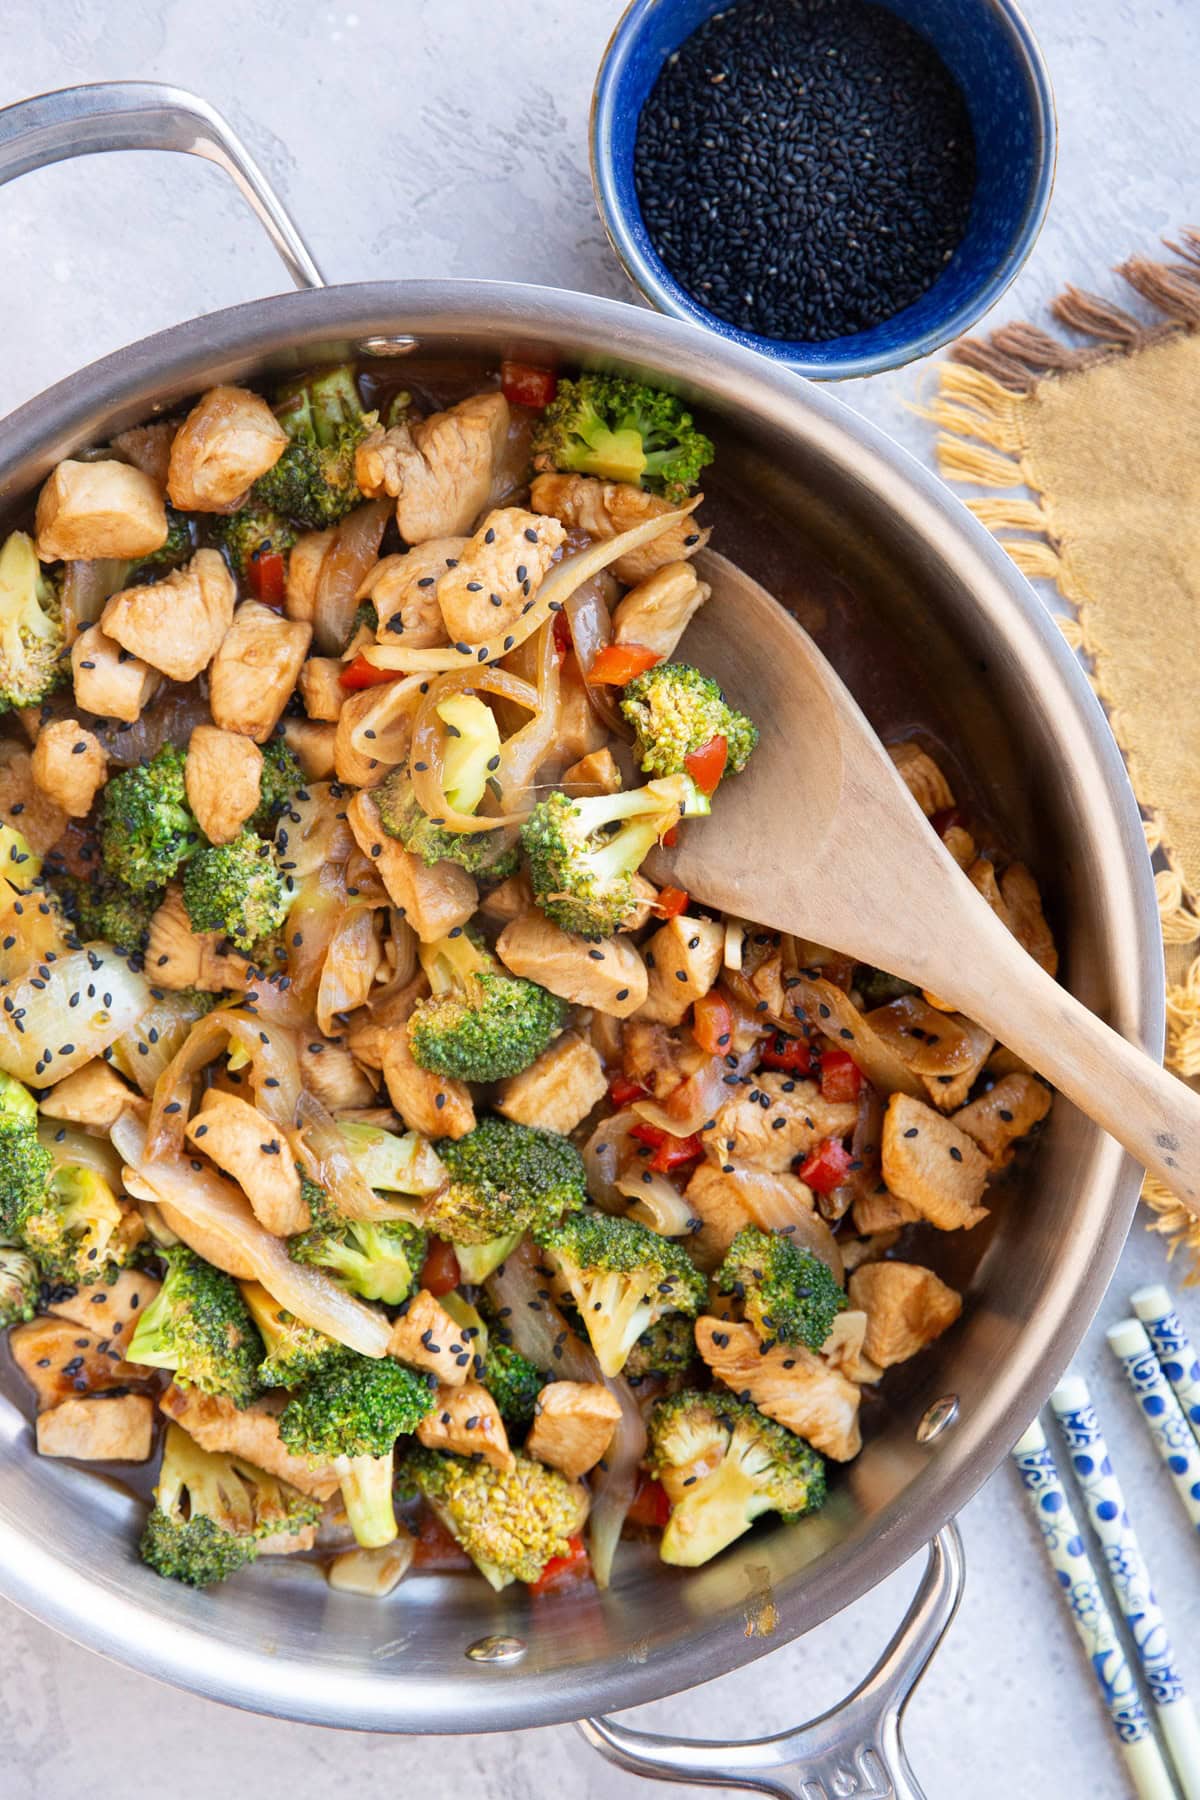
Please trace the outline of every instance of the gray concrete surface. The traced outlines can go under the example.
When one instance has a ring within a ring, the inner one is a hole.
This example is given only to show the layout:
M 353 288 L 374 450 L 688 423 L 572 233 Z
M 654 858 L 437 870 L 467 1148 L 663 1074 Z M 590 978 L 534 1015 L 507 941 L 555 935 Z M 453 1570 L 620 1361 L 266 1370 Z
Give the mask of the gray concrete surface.
M 585 123 L 592 72 L 620 6 L 613 0 L 485 5 L 482 0 L 356 0 L 353 11 L 299 0 L 208 0 L 8 2 L 0 102 L 72 82 L 131 76 L 171 80 L 203 93 L 230 116 L 281 188 L 332 280 L 435 274 L 529 279 L 624 296 L 594 212 L 585 167 Z M 234 1791 L 275 1800 L 335 1791 L 373 1800 L 400 1789 L 435 1800 L 468 1790 L 484 1800 L 526 1800 L 555 1792 L 615 1800 L 650 1790 L 597 1761 L 569 1728 L 456 1741 L 347 1737 L 226 1712 L 108 1665 L 0 1606 L 0 1791 L 7 1800 L 59 1800 L 168 1775 L 172 1800 L 199 1800 Z M 132 155 L 42 171 L 1 195 L 0 411 L 103 352 L 184 317 L 278 289 L 281 274 L 266 243 L 214 169 L 186 160 Z M 963 1514 L 969 1589 L 958 1622 L 910 1709 L 909 1748 L 931 1800 L 998 1800 L 1050 1790 L 1077 1800 L 1116 1800 L 1128 1790 L 1083 1660 L 1051 1588 L 1010 1470 L 1002 1469 Z M 1198 216 L 1194 90 L 1200 67 L 1200 11 L 1192 0 L 1028 0 L 1056 82 L 1062 139 L 1057 192 L 1037 251 L 996 317 L 1035 313 L 1065 279 L 1096 283 L 1110 263 Z M 634 1715 L 640 1724 L 697 1735 L 773 1731 L 832 1702 L 866 1667 L 902 1609 L 917 1572 L 911 1568 L 847 1614 L 753 1668 Z M 1083 1354 L 1192 1684 L 1200 1686 L 1200 1564 L 1195 1543 L 1108 1362 L 1101 1334 L 1135 1284 L 1164 1274 L 1162 1246 L 1138 1228 Z M 919 367 L 848 387 L 845 398 L 927 458 L 930 432 L 909 409 L 929 374 Z M 1200 1338 L 1200 1298 L 1183 1297 L 1192 1334 Z

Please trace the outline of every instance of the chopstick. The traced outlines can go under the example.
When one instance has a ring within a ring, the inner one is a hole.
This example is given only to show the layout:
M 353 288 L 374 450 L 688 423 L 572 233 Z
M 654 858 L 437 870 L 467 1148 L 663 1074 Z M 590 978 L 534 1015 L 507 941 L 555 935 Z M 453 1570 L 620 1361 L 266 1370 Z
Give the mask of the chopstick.
M 1193 1526 L 1200 1530 L 1200 1447 L 1155 1355 L 1143 1324 L 1137 1319 L 1125 1319 L 1107 1330 L 1109 1344 L 1121 1365 L 1139 1403 L 1140 1412 Z
M 1157 1603 L 1140 1546 L 1127 1513 L 1125 1501 L 1086 1382 L 1078 1375 L 1068 1375 L 1052 1394 L 1050 1403 L 1071 1454 L 1071 1465 L 1097 1536 L 1103 1548 L 1110 1584 L 1131 1633 L 1162 1733 L 1186 1800 L 1200 1800 L 1200 1725 L 1174 1662 L 1174 1654 L 1163 1616 Z
M 1064 1600 L 1097 1679 L 1103 1699 L 1140 1800 L 1174 1800 L 1175 1791 L 1152 1729 L 1081 1533 L 1040 1423 L 1036 1419 L 1011 1452 Z
M 1145 1326 L 1155 1354 L 1178 1399 L 1194 1435 L 1200 1441 L 1200 1363 L 1166 1287 L 1160 1283 L 1138 1289 L 1130 1298 L 1134 1311 Z

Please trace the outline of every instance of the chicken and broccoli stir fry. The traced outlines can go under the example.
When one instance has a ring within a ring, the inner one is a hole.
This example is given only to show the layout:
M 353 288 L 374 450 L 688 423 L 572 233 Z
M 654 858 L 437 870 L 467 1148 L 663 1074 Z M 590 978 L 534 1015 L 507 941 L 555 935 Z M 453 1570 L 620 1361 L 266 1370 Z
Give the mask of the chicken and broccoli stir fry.
M 962 1300 L 930 1267 L 938 1233 L 969 1229 L 987 1215 L 989 1183 L 1048 1112 L 1050 1093 L 974 1023 L 875 969 L 711 911 L 644 872 L 654 846 L 703 827 L 715 793 L 753 758 L 758 728 L 678 647 L 707 590 L 697 484 L 714 449 L 677 398 L 620 376 L 520 373 L 438 409 L 431 396 L 382 395 L 346 366 L 302 376 L 263 394 L 227 385 L 56 468 L 0 553 L 0 1317 L 34 1398 L 39 1452 L 112 1465 L 160 1461 L 140 1554 L 159 1576 L 207 1587 L 265 1555 L 323 1553 L 338 1587 L 383 1594 L 415 1564 L 475 1567 L 494 1588 L 609 1579 L 622 1535 L 654 1539 L 667 1563 L 702 1564 L 768 1514 L 792 1521 L 822 1505 L 832 1464 L 859 1452 L 861 1411 L 887 1372 L 954 1325 Z M 931 825 L 1011 930 L 1048 969 L 1055 955 L 1032 875 L 981 844 L 929 750 L 910 740 L 892 754 Z

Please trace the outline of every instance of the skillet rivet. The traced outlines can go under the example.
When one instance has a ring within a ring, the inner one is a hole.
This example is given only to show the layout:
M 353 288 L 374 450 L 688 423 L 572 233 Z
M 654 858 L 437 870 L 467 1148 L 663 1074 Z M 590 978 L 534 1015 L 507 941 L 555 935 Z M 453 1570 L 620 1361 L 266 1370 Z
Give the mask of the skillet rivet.
M 524 1640 L 514 1636 L 495 1634 L 480 1638 L 467 1647 L 465 1654 L 470 1660 L 483 1663 L 512 1663 L 522 1659 L 528 1647 Z
M 417 347 L 417 339 L 409 335 L 398 334 L 372 336 L 361 341 L 358 346 L 359 353 L 366 356 L 395 357 L 408 354 Z
M 915 1434 L 917 1442 L 923 1445 L 931 1444 L 959 1420 L 959 1398 L 955 1393 L 941 1397 L 929 1406 L 918 1423 Z

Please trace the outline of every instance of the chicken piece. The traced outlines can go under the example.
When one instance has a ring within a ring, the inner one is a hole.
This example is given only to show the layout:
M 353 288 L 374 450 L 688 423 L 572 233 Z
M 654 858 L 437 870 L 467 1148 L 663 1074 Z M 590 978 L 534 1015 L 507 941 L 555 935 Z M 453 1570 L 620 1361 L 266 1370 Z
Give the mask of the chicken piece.
M 183 510 L 221 512 L 232 511 L 253 483 L 276 464 L 290 440 L 264 399 L 246 389 L 221 384 L 205 393 L 176 433 L 170 452 L 167 488 L 172 504 Z
M 716 1115 L 716 1131 L 706 1139 L 706 1152 L 714 1161 L 739 1160 L 776 1172 L 788 1171 L 798 1156 L 806 1155 L 825 1139 L 846 1137 L 855 1127 L 858 1114 L 857 1102 L 833 1102 L 822 1099 L 819 1084 L 774 1071 L 761 1071 L 748 1079 L 749 1085 L 735 1089 Z
M 489 1391 L 479 1383 L 471 1381 L 457 1388 L 439 1387 L 434 1397 L 434 1407 L 419 1423 L 416 1433 L 419 1442 L 426 1447 L 465 1456 L 479 1455 L 493 1467 L 506 1470 L 515 1466 L 515 1459 L 509 1446 L 505 1427 L 497 1406 Z
M 442 647 L 449 641 L 437 593 L 439 579 L 457 566 L 457 561 L 470 540 L 462 536 L 433 538 L 401 554 L 383 557 L 364 578 L 356 597 L 373 601 L 378 619 L 378 640 L 383 643 L 393 642 L 400 637 L 409 649 Z
M 340 1487 L 340 1477 L 331 1462 L 322 1462 L 291 1454 L 280 1438 L 277 1420 L 289 1396 L 277 1389 L 239 1410 L 228 1398 L 206 1394 L 195 1388 L 173 1383 L 160 1398 L 160 1411 L 183 1427 L 201 1447 L 211 1452 L 235 1455 L 298 1488 L 302 1493 L 327 1502 Z
M 264 743 L 271 735 L 293 691 L 311 641 L 311 626 L 286 619 L 269 607 L 253 600 L 239 605 L 231 625 L 212 662 L 209 678 L 211 713 L 216 724 Z
M 480 642 L 510 628 L 522 614 L 531 596 L 535 594 L 567 536 L 559 520 L 514 507 L 489 512 L 454 564 L 437 582 L 437 600 L 450 642 Z
M 637 584 L 662 567 L 691 557 L 707 543 L 711 531 L 696 524 L 690 516 L 704 499 L 700 493 L 678 506 L 634 486 L 571 474 L 544 474 L 536 477 L 531 487 L 531 506 L 535 512 L 556 515 L 566 526 L 582 528 L 596 540 L 608 540 L 652 518 L 681 511 L 688 515 L 662 532 L 656 539 L 620 557 L 611 569 L 616 578 L 627 585 Z
M 101 1282 L 73 1290 L 68 1287 L 54 1288 L 47 1302 L 47 1310 L 56 1317 L 69 1321 L 97 1335 L 100 1340 L 115 1344 L 123 1337 L 130 1338 L 140 1315 L 158 1294 L 161 1284 L 155 1277 L 135 1269 L 122 1269 L 112 1282 Z
M 286 717 L 282 724 L 282 737 L 297 759 L 306 778 L 310 781 L 328 780 L 334 773 L 336 728 L 332 723 L 320 723 L 295 717 Z
M 682 1039 L 662 1024 L 637 1016 L 626 1021 L 621 1028 L 621 1066 L 625 1077 L 643 1087 L 657 1100 L 662 1101 L 686 1080 L 686 1072 L 681 1062 L 683 1047 Z
M 861 1392 L 858 1386 L 803 1346 L 778 1344 L 766 1349 L 750 1326 L 703 1316 L 696 1320 L 695 1335 L 698 1350 L 714 1375 L 734 1392 L 835 1460 L 852 1461 L 863 1445 L 858 1418 Z
M 311 720 L 336 723 L 350 692 L 339 679 L 347 666 L 342 658 L 314 656 L 308 658 L 300 668 L 297 685 L 307 713 Z
M 700 581 L 689 562 L 669 562 L 643 579 L 624 596 L 613 613 L 614 638 L 617 643 L 644 645 L 666 660 L 672 657 L 692 618 L 711 595 L 710 585 Z
M 535 904 L 527 874 L 523 871 L 507 878 L 480 899 L 476 915 L 486 923 L 502 927 L 530 910 Z
M 432 942 L 467 924 L 476 909 L 479 894 L 473 878 L 458 865 L 444 860 L 429 866 L 384 831 L 376 803 L 368 791 L 360 791 L 347 807 L 347 818 L 359 848 L 370 859 L 393 904 L 402 912 L 423 943 Z
M 125 723 L 135 723 L 161 683 L 162 675 L 138 657 L 132 656 L 96 624 L 85 628 L 76 638 L 70 650 L 75 699 L 78 706 L 88 712 Z
M 470 1091 L 466 1084 L 453 1078 L 439 1076 L 420 1067 L 411 1056 L 406 1030 L 390 1032 L 383 1056 L 382 1073 L 389 1097 L 407 1127 L 427 1135 L 458 1139 L 474 1129 L 476 1119 Z
M 573 762 L 605 746 L 609 740 L 608 729 L 589 698 L 589 692 L 576 657 L 565 658 L 559 669 L 559 704 L 555 732 L 555 749 L 559 760 L 566 763 Z
M 636 948 L 623 936 L 592 940 L 562 931 L 535 908 L 508 924 L 497 941 L 496 953 L 513 974 L 531 979 L 566 1000 L 623 1018 L 638 1010 L 646 999 L 648 984 L 647 970 Z
M 145 956 L 145 970 L 156 986 L 176 991 L 193 987 L 203 992 L 220 993 L 227 989 L 244 991 L 249 983 L 250 966 L 242 957 L 221 952 L 218 948 L 221 939 L 218 933 L 199 933 L 192 930 L 179 886 L 173 883 L 167 889 L 162 902 L 151 919 Z
M 689 1250 L 699 1267 L 710 1273 L 721 1262 L 736 1232 L 748 1223 L 789 1234 L 797 1245 L 808 1248 L 827 1262 L 840 1282 L 843 1273 L 839 1248 L 827 1223 L 816 1213 L 812 1191 L 795 1175 L 731 1161 L 717 1165 L 706 1161 L 697 1167 L 684 1194 L 688 1204 L 701 1225 L 689 1241 Z
M 917 1222 L 922 1216 L 915 1207 L 891 1194 L 882 1183 L 876 1191 L 858 1196 L 853 1203 L 852 1221 L 856 1231 L 866 1236 L 897 1231 L 905 1225 Z
M 34 1389 L 39 1413 L 77 1396 L 147 1382 L 147 1367 L 125 1362 L 109 1336 L 90 1331 L 64 1318 L 41 1317 L 14 1327 L 7 1337 L 15 1363 Z
M 20 832 L 35 855 L 45 855 L 61 839 L 69 820 L 61 807 L 39 787 L 34 777 L 33 759 L 30 752 L 5 742 L 0 759 L 0 818 Z
M 915 742 L 906 741 L 888 747 L 888 754 L 916 802 L 927 817 L 952 808 L 955 803 L 953 793 L 939 765 Z
M 298 537 L 287 558 L 284 610 L 287 617 L 294 621 L 312 624 L 315 618 L 318 583 L 326 555 L 337 536 L 337 526 L 320 531 L 308 531 Z
M 233 621 L 236 590 L 234 580 L 220 552 L 201 548 L 184 568 L 173 570 L 159 582 L 118 592 L 107 601 L 100 622 L 106 634 L 123 648 L 175 682 L 194 680 L 212 661 Z
M 41 489 L 37 502 L 35 530 L 38 556 L 44 561 L 111 558 L 133 559 L 149 555 L 167 543 L 168 524 L 162 492 L 150 475 L 116 459 L 81 462 L 66 460 L 58 464 Z
M 1000 893 L 1007 911 L 1009 927 L 1023 947 L 1048 974 L 1056 976 L 1058 968 L 1058 957 L 1053 938 L 1045 918 L 1037 882 L 1024 864 L 1014 863 L 1006 869 L 999 882 Z
M 689 1252 L 702 1270 L 710 1274 L 720 1265 L 738 1231 L 755 1221 L 735 1174 L 708 1163 L 702 1163 L 696 1168 L 685 1191 L 685 1198 L 694 1216 L 702 1222 L 701 1228 L 688 1241 Z
M 707 993 L 717 979 L 723 960 L 724 924 L 680 914 L 667 922 L 643 946 L 642 953 L 648 974 L 648 991 L 639 1016 L 673 1026 L 680 1024 L 694 1001 Z
M 401 1309 L 394 1321 L 387 1348 L 390 1355 L 436 1376 L 439 1386 L 445 1389 L 459 1387 L 470 1380 L 474 1369 L 475 1355 L 460 1326 L 427 1290 L 420 1289 Z
M 620 792 L 622 785 L 621 773 L 610 750 L 606 747 L 589 752 L 565 770 L 559 784 L 562 790 L 572 797 L 595 796 Z
M 175 422 L 159 421 L 150 424 L 132 427 L 112 437 L 110 447 L 120 458 L 151 477 L 159 489 L 165 491 L 168 477 L 170 449 L 179 426 Z
M 249 737 L 211 725 L 199 725 L 193 729 L 188 745 L 185 769 L 185 786 L 188 803 L 202 831 L 213 845 L 230 844 L 260 805 L 263 755 Z
M 839 1240 L 845 1271 L 848 1275 L 858 1268 L 881 1259 L 896 1246 L 902 1234 L 900 1227 L 870 1235 Z
M 970 1062 L 955 1075 L 924 1075 L 923 1080 L 933 1102 L 942 1111 L 951 1112 L 965 1102 L 980 1073 L 985 1066 L 996 1042 L 988 1031 L 960 1014 L 951 1014 L 952 1019 L 965 1031 L 970 1047 Z
M 307 1026 L 297 1048 L 302 1086 L 314 1095 L 331 1113 L 342 1114 L 348 1110 L 372 1107 L 376 1101 L 375 1087 L 347 1047 L 330 1039 L 325 1039 Z
M 71 1458 L 78 1461 L 143 1462 L 150 1457 L 153 1441 L 155 1407 L 153 1399 L 147 1394 L 128 1394 L 119 1396 L 70 1399 L 39 1415 L 35 1431 L 38 1455 Z
M 193 1115 L 185 1130 L 189 1143 L 209 1157 L 243 1189 L 255 1214 L 266 1229 L 279 1237 L 291 1236 L 308 1229 L 312 1222 L 309 1209 L 301 1196 L 301 1178 L 286 1139 L 269 1119 L 250 1103 L 217 1090 L 210 1090 L 205 1105 Z
M 380 705 L 380 693 L 369 687 L 357 692 L 351 692 L 342 705 L 335 728 L 334 747 L 334 770 L 337 780 L 349 787 L 371 788 L 381 783 L 390 770 L 407 755 L 411 739 L 412 715 L 404 715 L 387 731 L 388 755 L 382 756 L 383 745 L 377 741 L 376 728 L 367 724 L 368 717 L 376 714 Z M 371 739 L 363 739 L 363 730 L 372 731 Z
M 857 1269 L 850 1278 L 849 1295 L 852 1306 L 867 1312 L 867 1327 L 864 1345 L 866 1355 L 883 1369 L 906 1360 L 919 1352 L 951 1326 L 962 1312 L 962 1296 L 926 1267 L 896 1261 L 878 1261 Z
M 502 394 L 493 392 L 474 395 L 415 424 L 404 424 L 370 434 L 358 448 L 355 474 L 361 491 L 372 499 L 384 493 L 396 499 L 396 523 L 401 536 L 409 545 L 470 533 L 489 500 L 495 467 L 505 446 L 509 425 L 509 408 Z
M 497 1111 L 518 1123 L 568 1135 L 585 1119 L 606 1092 L 607 1084 L 600 1058 L 590 1044 L 571 1031 L 549 1046 L 527 1069 L 501 1083 L 495 1105 Z
M 32 753 L 32 774 L 40 789 L 70 817 L 83 818 L 90 812 L 96 794 L 107 780 L 108 767 L 105 753 L 98 739 L 75 720 L 68 718 L 48 722 L 40 731 Z
M 830 1332 L 819 1352 L 822 1360 L 831 1368 L 858 1384 L 872 1384 L 881 1379 L 884 1370 L 864 1353 L 868 1322 L 867 1312 L 857 1309 L 847 1309 L 837 1315 Z
M 580 1478 L 595 1466 L 606 1452 L 614 1430 L 621 1417 L 620 1403 L 602 1382 L 560 1381 L 548 1383 L 538 1395 L 536 1414 L 525 1445 L 526 1452 L 574 1479 Z
M 48 1091 L 39 1105 L 39 1111 L 45 1117 L 89 1127 L 107 1132 L 128 1107 L 142 1108 L 141 1096 L 131 1090 L 105 1060 L 98 1057 L 85 1064 Z
M 1031 1131 L 1049 1112 L 1052 1102 L 1051 1090 L 1030 1074 L 1015 1073 L 1004 1076 L 987 1092 L 955 1113 L 952 1122 L 971 1137 L 987 1157 L 993 1170 L 999 1170 L 1012 1159 L 1014 1143 Z
M 890 1097 L 884 1118 L 881 1152 L 884 1182 L 895 1196 L 912 1204 L 923 1218 L 942 1230 L 969 1229 L 986 1216 L 986 1209 L 979 1204 L 987 1181 L 988 1161 L 971 1137 L 925 1104 L 896 1093 Z
M 958 866 L 965 870 L 972 864 L 977 854 L 976 843 L 970 832 L 960 825 L 951 825 L 942 833 L 942 843 Z

